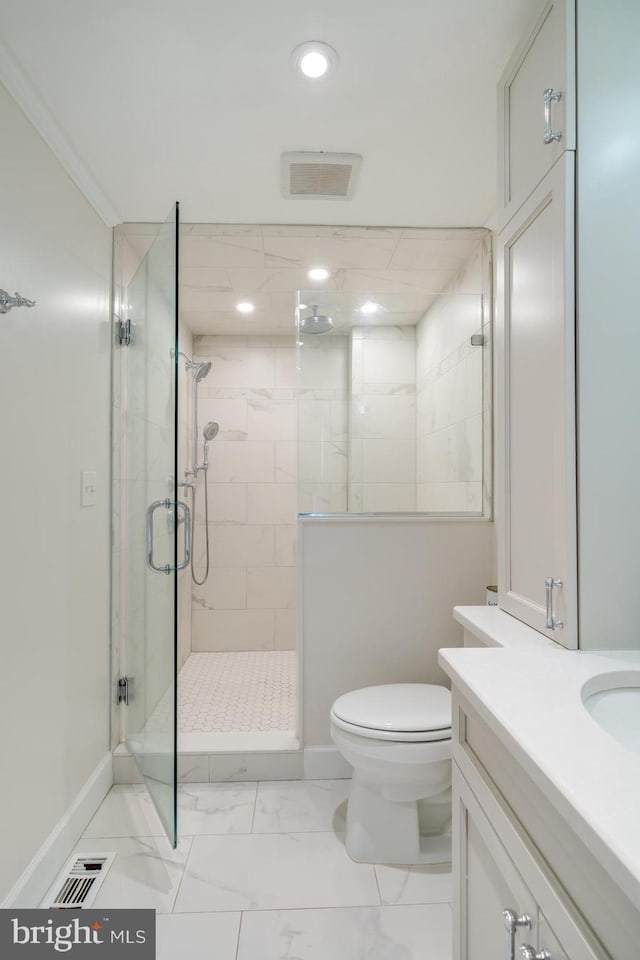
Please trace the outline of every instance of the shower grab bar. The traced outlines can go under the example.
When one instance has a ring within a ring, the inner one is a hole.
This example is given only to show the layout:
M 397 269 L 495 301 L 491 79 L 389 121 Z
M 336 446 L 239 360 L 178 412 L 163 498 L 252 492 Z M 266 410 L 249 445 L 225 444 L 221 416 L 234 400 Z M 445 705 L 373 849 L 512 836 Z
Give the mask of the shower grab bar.
M 5 314 L 15 307 L 23 307 L 21 306 L 31 307 L 35 306 L 36 302 L 35 300 L 30 300 L 22 296 L 16 291 L 15 296 L 11 296 L 6 290 L 0 289 L 0 313 Z
M 174 501 L 169 498 L 152 502 L 146 510 L 146 533 L 147 565 L 151 571 L 168 574 L 185 569 L 189 564 L 191 556 L 191 512 L 189 506 L 183 501 Z M 156 565 L 153 557 L 154 547 L 153 518 L 155 511 L 160 507 L 164 507 L 168 510 L 173 510 L 177 513 L 181 508 L 184 512 L 184 559 L 175 566 L 168 564 L 160 566 Z

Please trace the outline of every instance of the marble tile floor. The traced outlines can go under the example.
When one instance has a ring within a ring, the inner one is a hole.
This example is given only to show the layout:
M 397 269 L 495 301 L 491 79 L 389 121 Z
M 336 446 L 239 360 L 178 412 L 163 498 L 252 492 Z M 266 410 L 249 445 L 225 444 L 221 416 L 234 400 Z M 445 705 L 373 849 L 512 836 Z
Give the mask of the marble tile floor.
M 349 780 L 185 784 L 179 787 L 179 845 L 172 851 L 145 788 L 138 785 L 114 786 L 92 820 L 75 852 L 116 851 L 117 857 L 96 899 L 97 907 L 151 907 L 157 910 L 157 960 L 173 960 L 177 955 L 193 960 L 424 960 L 451 960 L 451 876 L 449 866 L 417 867 L 375 866 L 353 863 L 344 848 L 342 835 Z

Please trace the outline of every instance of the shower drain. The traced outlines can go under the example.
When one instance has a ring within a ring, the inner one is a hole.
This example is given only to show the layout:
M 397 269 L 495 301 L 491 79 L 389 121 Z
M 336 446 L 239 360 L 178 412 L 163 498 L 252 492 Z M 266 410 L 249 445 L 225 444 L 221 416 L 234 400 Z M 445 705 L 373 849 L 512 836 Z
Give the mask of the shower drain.
M 79 909 L 88 907 L 92 904 L 116 856 L 115 852 L 111 853 L 81 853 L 73 856 L 61 871 L 52 885 L 42 903 L 42 908 L 59 909 Z

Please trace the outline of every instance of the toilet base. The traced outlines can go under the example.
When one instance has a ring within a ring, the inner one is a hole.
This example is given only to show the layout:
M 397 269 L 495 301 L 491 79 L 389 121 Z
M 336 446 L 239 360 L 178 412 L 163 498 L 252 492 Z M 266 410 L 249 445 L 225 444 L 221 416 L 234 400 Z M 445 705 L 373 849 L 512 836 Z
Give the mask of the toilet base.
M 427 800 L 392 800 L 384 795 L 384 786 L 359 778 L 356 772 L 352 781 L 347 810 L 345 846 L 351 858 L 357 862 L 385 864 L 426 864 L 447 863 L 451 861 L 450 807 L 450 790 Z

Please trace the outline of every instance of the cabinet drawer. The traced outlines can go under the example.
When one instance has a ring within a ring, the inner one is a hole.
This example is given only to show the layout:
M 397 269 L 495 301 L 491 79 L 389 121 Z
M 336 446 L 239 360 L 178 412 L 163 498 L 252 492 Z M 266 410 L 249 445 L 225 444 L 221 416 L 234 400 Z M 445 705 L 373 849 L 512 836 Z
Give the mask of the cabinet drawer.
M 498 118 L 499 122 L 499 188 L 498 205 L 499 229 L 504 226 L 543 178 L 564 151 L 575 149 L 575 13 L 574 0 L 549 0 L 528 38 L 517 50 L 499 84 Z

